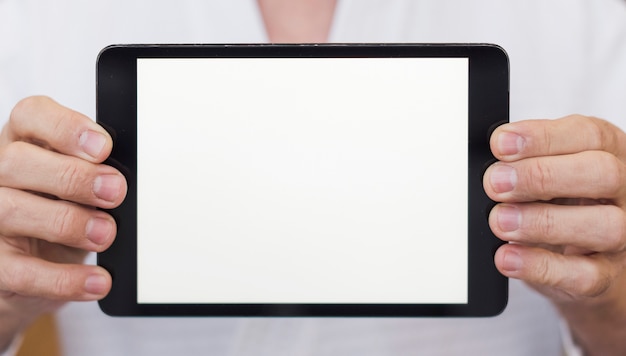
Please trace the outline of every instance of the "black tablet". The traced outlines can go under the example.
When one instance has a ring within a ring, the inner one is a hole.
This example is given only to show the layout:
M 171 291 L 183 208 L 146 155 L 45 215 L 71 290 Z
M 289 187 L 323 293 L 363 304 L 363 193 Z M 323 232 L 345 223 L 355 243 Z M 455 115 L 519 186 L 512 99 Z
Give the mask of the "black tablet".
M 492 256 L 501 243 L 489 230 L 487 216 L 492 204 L 482 189 L 482 175 L 493 159 L 487 142 L 494 126 L 508 120 L 508 59 L 498 46 L 482 44 L 332 44 L 328 45 L 156 45 L 110 46 L 101 52 L 97 66 L 97 119 L 114 137 L 114 148 L 108 163 L 119 168 L 128 179 L 128 195 L 122 206 L 111 211 L 118 224 L 118 236 L 110 249 L 98 255 L 98 263 L 112 273 L 112 291 L 99 305 L 110 315 L 235 316 L 487 316 L 502 312 L 507 300 L 507 280 L 497 272 Z

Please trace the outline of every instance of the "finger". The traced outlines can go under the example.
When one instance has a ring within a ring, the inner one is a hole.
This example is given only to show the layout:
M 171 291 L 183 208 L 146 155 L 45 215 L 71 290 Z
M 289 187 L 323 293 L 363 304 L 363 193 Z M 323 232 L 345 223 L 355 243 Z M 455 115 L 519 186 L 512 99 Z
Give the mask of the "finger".
M 489 217 L 490 227 L 496 236 L 505 241 L 528 244 L 572 245 L 587 250 L 601 252 L 626 250 L 626 217 L 621 209 L 612 205 L 578 206 L 567 206 L 542 203 L 530 203 L 528 204 L 500 204 L 493 208 Z
M 514 162 L 498 162 L 489 167 L 485 173 L 483 182 L 485 191 L 491 199 L 501 202 L 525 202 L 558 198 L 614 199 L 619 203 L 624 191 L 624 184 L 626 177 L 624 164 L 613 155 L 603 151 L 588 151 L 569 155 L 529 158 Z
M 10 144 L 0 149 L 0 186 L 21 189 L 50 194 L 65 200 L 103 208 L 112 208 L 118 206 L 124 198 L 127 190 L 126 182 L 122 174 L 112 167 L 104 165 L 91 163 L 77 158 L 59 154 L 28 143 L 18 141 Z
M 592 150 L 600 150 L 615 154 L 622 159 L 626 157 L 624 150 L 626 139 L 624 133 L 615 126 L 606 121 L 597 118 L 573 115 L 561 119 L 553 120 L 528 120 L 502 125 L 495 130 L 491 137 L 490 143 L 492 152 L 497 159 L 510 162 L 530 157 L 547 156 L 570 154 Z
M 116 233 L 115 221 L 107 214 L 101 211 L 86 208 L 69 202 L 58 200 L 52 200 L 22 191 L 6 188 L 0 188 L 0 199 L 3 203 L 0 207 L 0 235 L 14 237 L 32 237 L 85 250 L 100 252 L 108 248 L 113 241 Z
M 3 132 L 11 141 L 20 140 L 38 143 L 65 154 L 77 157 L 93 162 L 102 162 L 109 156 L 112 146 L 112 140 L 109 134 L 103 128 L 87 117 L 59 104 L 47 97 L 37 96 L 24 99 L 17 104 L 12 111 L 7 126 Z
M 499 248 L 495 256 L 495 265 L 504 276 L 523 280 L 536 286 L 554 288 L 573 298 L 599 296 L 607 290 L 617 272 L 616 264 L 606 254 L 596 254 L 588 256 L 574 255 L 567 256 L 552 252 L 541 248 L 524 246 L 517 244 L 506 244 Z
M 111 277 L 102 267 L 73 264 L 59 264 L 46 261 L 30 256 L 13 253 L 1 256 L 0 269 L 0 290 L 15 293 L 19 295 L 55 300 L 72 301 L 86 301 L 102 299 L 108 293 L 111 287 Z

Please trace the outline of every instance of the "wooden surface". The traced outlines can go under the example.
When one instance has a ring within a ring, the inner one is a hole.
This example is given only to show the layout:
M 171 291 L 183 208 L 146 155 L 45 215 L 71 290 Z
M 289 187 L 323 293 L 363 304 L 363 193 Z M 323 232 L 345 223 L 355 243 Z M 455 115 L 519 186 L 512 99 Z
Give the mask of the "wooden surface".
M 23 342 L 16 356 L 62 356 L 55 320 L 53 314 L 46 314 L 41 317 L 25 331 Z

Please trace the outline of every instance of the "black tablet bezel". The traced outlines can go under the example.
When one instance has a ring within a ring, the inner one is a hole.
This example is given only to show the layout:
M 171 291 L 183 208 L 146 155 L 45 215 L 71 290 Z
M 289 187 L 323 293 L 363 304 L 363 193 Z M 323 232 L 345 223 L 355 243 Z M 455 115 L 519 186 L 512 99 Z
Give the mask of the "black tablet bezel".
M 344 44 L 300 45 L 239 44 L 235 45 L 116 45 L 105 48 L 99 55 L 97 65 L 97 121 L 110 132 L 114 140 L 114 148 L 107 163 L 116 167 L 126 176 L 128 183 L 128 195 L 121 206 L 109 211 L 118 223 L 118 237 L 107 251 L 98 254 L 98 263 L 112 274 L 113 284 L 110 294 L 99 302 L 101 309 L 109 315 L 124 316 L 364 316 L 397 317 L 427 316 L 431 317 L 470 316 L 490 316 L 499 314 L 506 305 L 508 297 L 508 280 L 496 270 L 493 258 L 495 251 L 502 243 L 489 229 L 487 217 L 494 203 L 486 196 L 482 184 L 482 177 L 487 166 L 494 161 L 489 148 L 489 135 L 497 125 L 508 121 L 509 109 L 509 68 L 507 54 L 499 46 L 487 44 Z M 325 57 L 412 57 L 451 58 L 460 57 L 469 59 L 468 206 L 468 304 L 137 304 L 137 199 L 136 195 L 137 143 L 137 113 L 136 68 L 137 58 L 190 58 L 216 57 L 233 58 L 282 57 L 288 58 Z

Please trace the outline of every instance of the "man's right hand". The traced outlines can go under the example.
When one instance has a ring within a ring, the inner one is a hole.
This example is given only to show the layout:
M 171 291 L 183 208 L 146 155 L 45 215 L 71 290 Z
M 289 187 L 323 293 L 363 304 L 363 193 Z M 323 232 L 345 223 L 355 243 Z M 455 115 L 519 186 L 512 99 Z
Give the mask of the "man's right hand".
M 104 129 L 87 117 L 63 106 L 46 97 L 29 97 L 19 102 L 14 108 L 7 123 L 0 134 L 0 350 L 7 346 L 14 336 L 40 314 L 54 309 L 67 301 L 88 301 L 102 299 L 111 289 L 111 276 L 101 267 L 81 264 L 89 251 L 99 252 L 108 248 L 116 236 L 116 224 L 111 216 L 95 208 L 115 208 L 126 196 L 127 184 L 122 174 L 115 168 L 102 164 L 111 152 L 112 139 Z

